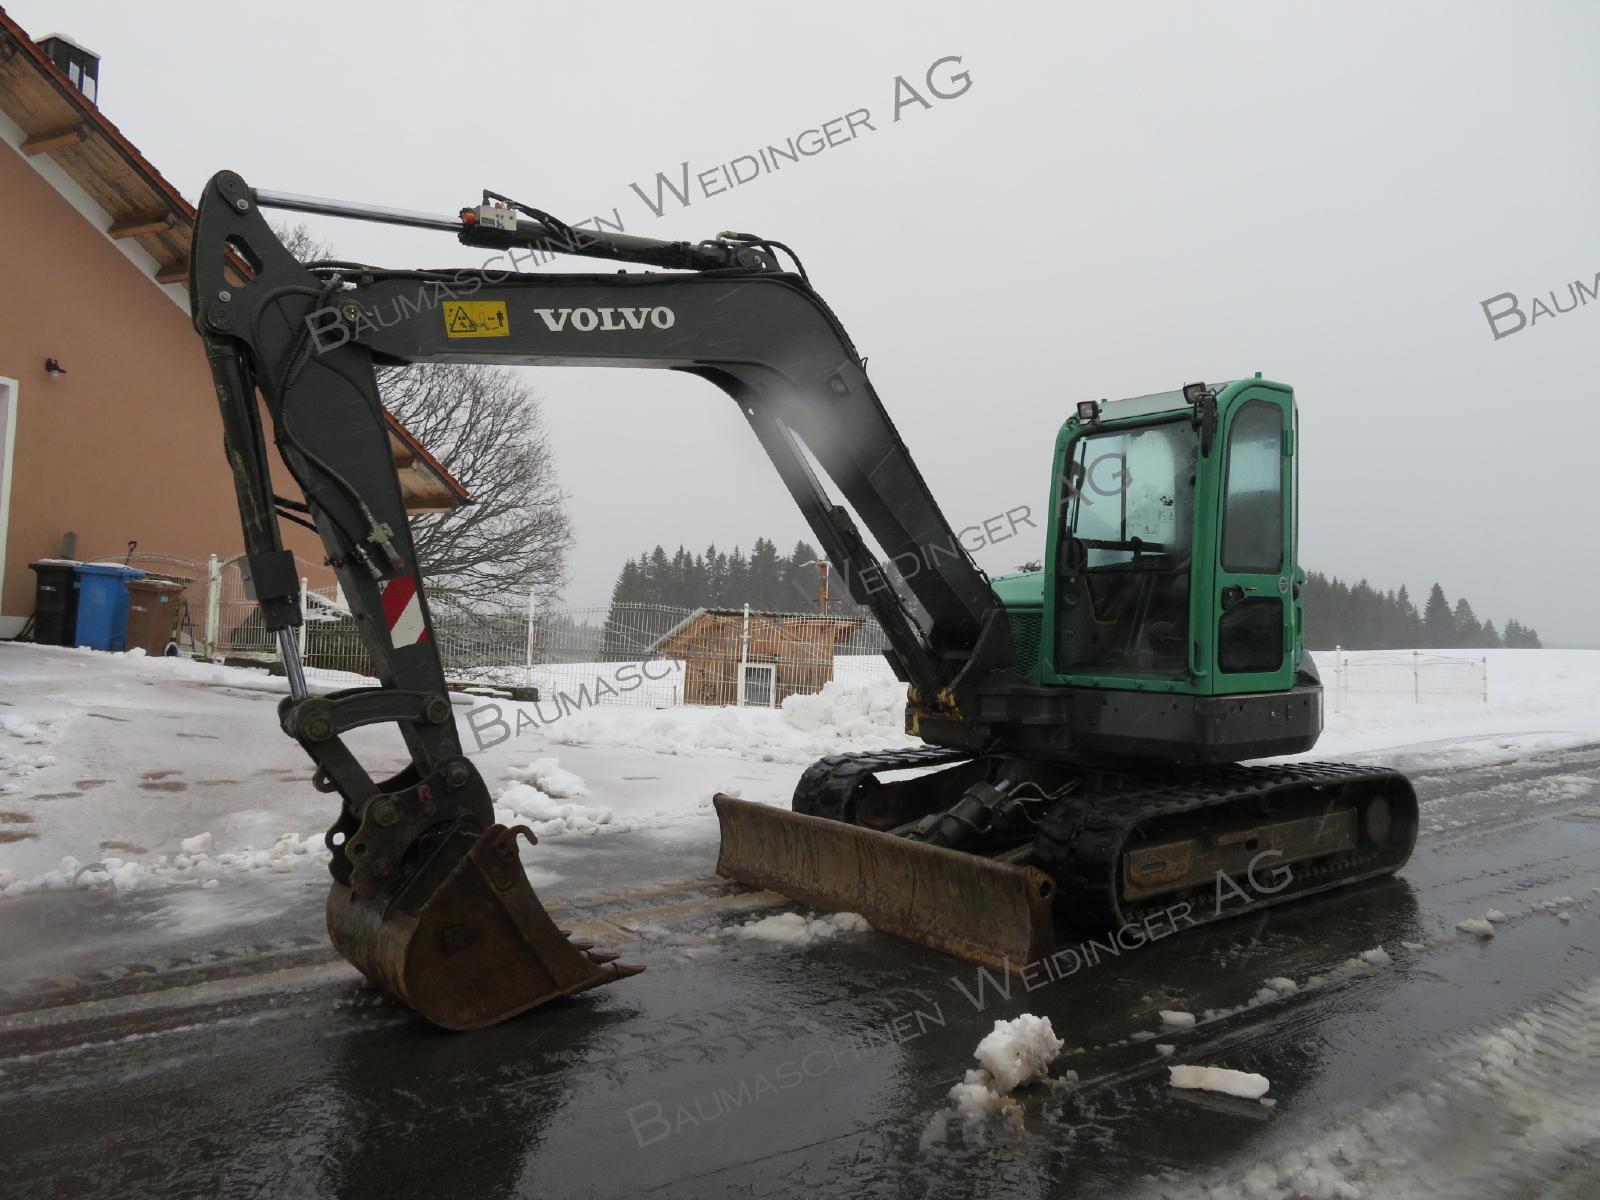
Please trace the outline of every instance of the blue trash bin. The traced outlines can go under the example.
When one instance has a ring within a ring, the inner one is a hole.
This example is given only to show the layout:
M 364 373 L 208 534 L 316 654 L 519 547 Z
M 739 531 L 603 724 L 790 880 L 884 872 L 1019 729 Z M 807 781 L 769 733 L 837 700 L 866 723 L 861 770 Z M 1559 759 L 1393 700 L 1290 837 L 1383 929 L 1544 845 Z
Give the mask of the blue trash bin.
M 75 640 L 74 644 L 104 651 L 122 651 L 125 645 L 129 604 L 126 581 L 144 577 L 143 570 L 117 564 L 86 563 L 75 566 L 79 579 L 79 593 Z

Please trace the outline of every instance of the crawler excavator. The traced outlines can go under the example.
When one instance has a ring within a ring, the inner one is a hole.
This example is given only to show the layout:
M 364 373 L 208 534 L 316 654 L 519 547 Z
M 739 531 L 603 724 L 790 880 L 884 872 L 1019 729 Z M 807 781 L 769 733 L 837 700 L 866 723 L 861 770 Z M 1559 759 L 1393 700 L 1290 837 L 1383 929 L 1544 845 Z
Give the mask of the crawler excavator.
M 717 795 L 722 875 L 821 907 L 859 912 L 881 929 L 988 965 L 1022 967 L 1050 953 L 1060 929 L 1114 930 L 1161 913 L 1195 924 L 1395 872 L 1408 858 L 1418 829 L 1414 790 L 1401 774 L 1378 768 L 1300 762 L 1239 765 L 1309 751 L 1322 731 L 1322 689 L 1304 648 L 1297 543 L 1297 418 L 1292 388 L 1258 377 L 1072 407 L 1051 449 L 1044 570 L 989 579 L 960 545 L 872 386 L 853 343 L 786 245 L 743 233 L 684 243 L 570 227 L 548 213 L 491 192 L 451 217 L 265 191 L 225 171 L 207 182 L 195 227 L 189 282 L 193 317 L 214 375 L 255 597 L 282 650 L 289 686 L 278 719 L 315 764 L 314 784 L 343 798 L 330 832 L 329 936 L 368 978 L 439 1026 L 472 1029 L 640 970 L 559 931 L 527 881 L 516 840 L 532 832 L 496 825 L 487 786 L 459 741 L 385 428 L 374 366 L 438 362 L 643 367 L 695 374 L 727 393 L 787 487 L 836 572 L 888 635 L 887 661 L 907 687 L 906 728 L 922 747 L 823 758 L 802 775 L 789 810 Z M 495 253 L 496 270 L 409 270 L 293 259 L 263 217 L 269 207 L 434 229 Z M 315 527 L 367 645 L 379 685 L 312 695 L 296 652 L 299 587 L 279 518 Z M 373 779 L 343 741 L 347 731 L 382 722 L 399 727 L 413 763 L 394 778 Z M 605 261 L 604 274 L 515 269 L 558 254 Z M 273 494 L 262 415 L 301 498 Z

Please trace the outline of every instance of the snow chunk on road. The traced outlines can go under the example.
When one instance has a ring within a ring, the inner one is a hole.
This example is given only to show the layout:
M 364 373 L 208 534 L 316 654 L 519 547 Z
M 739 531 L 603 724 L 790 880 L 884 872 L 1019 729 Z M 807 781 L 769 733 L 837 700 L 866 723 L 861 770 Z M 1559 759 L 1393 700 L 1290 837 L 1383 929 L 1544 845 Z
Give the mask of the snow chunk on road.
M 1178 1088 L 1210 1091 L 1247 1099 L 1260 1099 L 1270 1088 L 1270 1082 L 1263 1075 L 1224 1068 L 1180 1065 L 1168 1068 L 1170 1085 Z
M 981 1066 L 987 1070 L 1000 1090 L 1008 1093 L 1021 1085 L 1045 1077 L 1051 1064 L 1059 1054 L 1064 1044 L 1054 1033 L 1049 1018 L 1025 1013 L 1012 1021 L 996 1021 L 993 1030 L 978 1045 L 974 1055 Z
M 181 850 L 186 854 L 195 855 L 207 853 L 211 849 L 212 841 L 212 836 L 210 832 L 204 832 L 189 838 L 183 839 L 180 843 Z
M 528 823 L 540 839 L 573 834 L 593 834 L 612 824 L 613 816 L 611 809 L 559 801 L 588 795 L 588 785 L 579 775 L 560 767 L 557 757 L 543 757 L 508 772 L 510 780 L 495 797 L 496 819 L 502 824 Z
M 509 825 L 525 822 L 530 825 L 537 837 L 543 838 L 573 834 L 593 834 L 612 822 L 612 814 L 609 809 L 561 803 L 531 784 L 516 782 L 506 786 L 495 799 L 497 821 Z
M 586 782 L 576 774 L 560 767 L 558 758 L 544 757 L 535 760 L 522 767 L 513 768 L 507 773 L 512 781 L 530 785 L 550 797 L 558 799 L 580 798 L 590 794 Z
M 1020 1107 L 1013 1098 L 996 1091 L 991 1085 L 995 1081 L 985 1069 L 968 1069 L 962 1082 L 953 1086 L 948 1093 L 957 1113 L 970 1122 L 976 1122 L 992 1111 L 1015 1117 L 1020 1117 Z
M 1386 966 L 1392 964 L 1393 958 L 1381 946 L 1376 948 L 1363 951 L 1360 955 L 1361 961 L 1369 965 L 1378 966 Z
M 1161 1010 L 1158 1015 L 1163 1024 L 1176 1028 L 1191 1028 L 1197 1023 L 1194 1014 L 1179 1010 Z
M 841 933 L 861 932 L 871 927 L 864 918 L 855 913 L 836 913 L 817 918 L 793 912 L 785 912 L 736 926 L 725 928 L 722 932 L 724 936 L 732 936 L 755 941 L 764 941 L 787 945 L 802 946 L 829 939 Z
M 1467 919 L 1457 922 L 1455 927 L 1458 932 L 1474 934 L 1485 940 L 1493 938 L 1496 934 L 1493 926 L 1487 919 L 1481 917 Z
M 1491 923 L 1497 924 L 1505 922 L 1507 918 L 1506 914 L 1500 910 L 1496 909 L 1490 909 L 1484 915 L 1484 919 Z

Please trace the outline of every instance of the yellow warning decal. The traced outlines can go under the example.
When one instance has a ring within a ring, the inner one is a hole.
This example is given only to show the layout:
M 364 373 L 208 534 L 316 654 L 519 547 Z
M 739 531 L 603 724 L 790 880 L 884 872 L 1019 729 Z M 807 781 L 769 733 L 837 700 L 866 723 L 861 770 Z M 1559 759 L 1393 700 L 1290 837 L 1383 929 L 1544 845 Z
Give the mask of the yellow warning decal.
M 505 301 L 447 301 L 442 305 L 443 317 L 448 338 L 489 337 L 510 336 Z

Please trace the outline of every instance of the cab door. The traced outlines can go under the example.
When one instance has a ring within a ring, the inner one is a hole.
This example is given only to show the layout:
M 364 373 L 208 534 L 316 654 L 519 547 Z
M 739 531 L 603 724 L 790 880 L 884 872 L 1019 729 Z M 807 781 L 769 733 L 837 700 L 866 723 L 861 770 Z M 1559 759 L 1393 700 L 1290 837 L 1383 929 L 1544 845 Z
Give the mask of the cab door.
M 1230 408 L 1220 441 L 1222 458 L 1212 611 L 1215 615 L 1212 661 L 1213 693 L 1228 694 L 1281 690 L 1293 685 L 1296 658 L 1293 586 L 1296 572 L 1294 472 L 1294 406 L 1292 393 L 1252 388 Z

